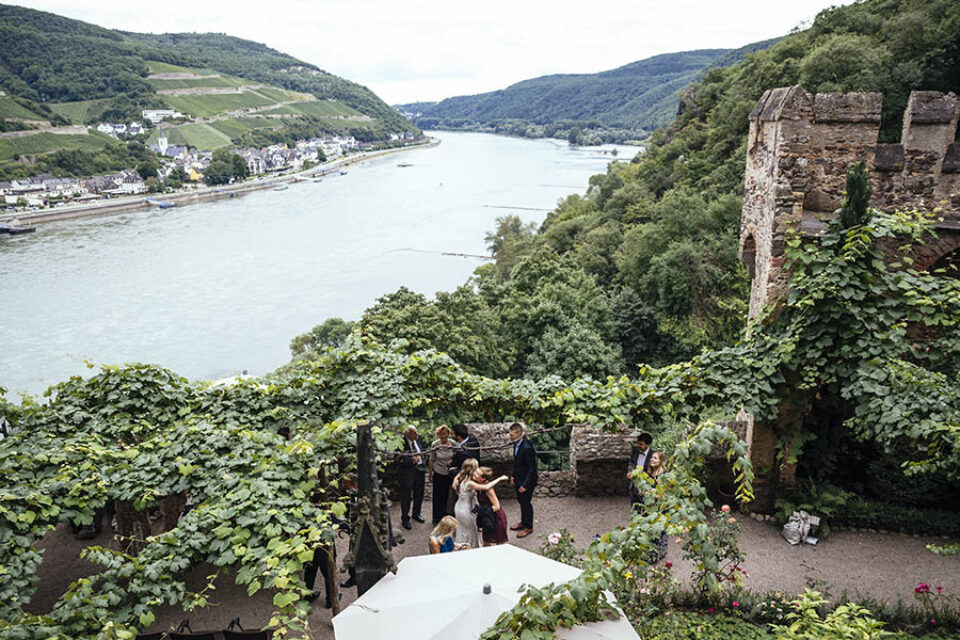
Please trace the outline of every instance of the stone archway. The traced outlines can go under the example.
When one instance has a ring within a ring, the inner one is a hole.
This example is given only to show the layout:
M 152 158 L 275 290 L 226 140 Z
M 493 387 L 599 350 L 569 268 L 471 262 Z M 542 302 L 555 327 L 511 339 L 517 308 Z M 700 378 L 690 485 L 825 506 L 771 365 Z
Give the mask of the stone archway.
M 929 271 L 934 272 L 940 272 L 938 275 L 960 279 L 960 247 L 950 252 L 945 254 L 930 266 Z
M 919 270 L 933 271 L 939 269 L 945 269 L 949 272 L 944 274 L 953 277 L 960 277 L 960 226 L 956 229 L 940 230 L 937 239 L 926 243 L 916 248 L 914 256 L 915 263 L 914 267 Z

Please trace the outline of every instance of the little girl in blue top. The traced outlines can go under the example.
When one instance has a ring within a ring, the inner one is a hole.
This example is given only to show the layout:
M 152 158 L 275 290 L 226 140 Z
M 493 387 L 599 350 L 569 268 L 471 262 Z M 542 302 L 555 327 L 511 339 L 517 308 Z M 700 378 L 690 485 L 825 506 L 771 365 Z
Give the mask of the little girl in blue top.
M 457 519 L 449 515 L 442 518 L 431 534 L 429 540 L 429 550 L 431 554 L 451 552 L 455 550 L 454 535 L 457 528 Z

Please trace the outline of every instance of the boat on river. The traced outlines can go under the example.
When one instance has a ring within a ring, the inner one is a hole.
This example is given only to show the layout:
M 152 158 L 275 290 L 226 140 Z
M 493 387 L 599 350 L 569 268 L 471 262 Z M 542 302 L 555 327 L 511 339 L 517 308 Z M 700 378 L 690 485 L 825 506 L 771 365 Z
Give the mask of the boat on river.
M 149 197 L 144 201 L 148 204 L 154 205 L 161 209 L 167 209 L 172 208 L 176 206 L 176 204 L 172 202 L 159 200 Z
M 35 226 L 16 225 L 5 223 L 0 223 L 0 234 L 15 235 L 31 233 L 37 231 Z
M 289 186 L 284 184 L 285 185 L 279 185 L 272 190 L 277 191 L 282 191 L 286 190 L 290 187 Z

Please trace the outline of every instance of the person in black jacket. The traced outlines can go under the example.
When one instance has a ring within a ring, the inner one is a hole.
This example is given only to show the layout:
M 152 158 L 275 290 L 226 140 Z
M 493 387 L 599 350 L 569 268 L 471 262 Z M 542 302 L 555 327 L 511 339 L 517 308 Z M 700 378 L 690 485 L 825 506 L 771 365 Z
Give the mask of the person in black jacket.
M 509 436 L 514 445 L 514 464 L 513 477 L 516 495 L 521 511 L 521 522 L 510 529 L 517 531 L 517 537 L 522 538 L 530 535 L 533 531 L 534 520 L 532 502 L 532 496 L 538 480 L 536 451 L 525 437 L 523 426 L 518 423 L 514 423 L 509 428 Z
M 642 433 L 637 437 L 636 444 L 632 447 L 628 466 L 627 477 L 630 481 L 630 489 L 631 509 L 642 509 L 643 501 L 643 495 L 633 481 L 632 476 L 635 468 L 639 467 L 644 473 L 649 473 L 651 453 L 652 437 L 649 433 Z
M 454 453 L 453 460 L 450 467 L 451 474 L 455 476 L 459 471 L 460 467 L 465 459 L 470 458 L 475 458 L 480 464 L 480 444 L 477 438 L 469 433 L 465 424 L 456 424 L 452 427 L 454 440 L 459 444 L 458 450 Z
M 424 448 L 419 439 L 417 429 L 411 425 L 405 432 L 403 451 L 404 455 L 399 456 L 398 465 L 402 526 L 408 530 L 412 529 L 410 510 L 412 501 L 412 518 L 420 523 L 426 522 L 421 513 L 425 484 L 425 473 L 427 462 L 427 455 L 423 453 Z

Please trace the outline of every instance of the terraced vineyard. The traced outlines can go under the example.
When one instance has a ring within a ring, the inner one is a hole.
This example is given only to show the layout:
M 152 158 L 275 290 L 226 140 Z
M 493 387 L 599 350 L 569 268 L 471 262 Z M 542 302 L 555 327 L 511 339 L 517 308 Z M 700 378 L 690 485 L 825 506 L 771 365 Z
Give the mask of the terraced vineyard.
M 299 102 L 285 105 L 265 112 L 267 115 L 286 114 L 325 117 L 333 116 L 338 117 L 353 117 L 358 118 L 363 117 L 363 114 L 341 103 L 323 100 L 325 101 L 321 101 Z
M 29 120 L 47 120 L 47 118 L 28 109 L 17 102 L 12 98 L 5 96 L 0 96 L 0 118 L 15 118 Z
M 98 151 L 114 140 L 108 136 L 95 132 L 86 135 L 58 134 L 43 132 L 23 137 L 5 139 L 0 142 L 0 160 L 10 160 L 17 156 L 42 154 L 60 150 Z
M 91 100 L 57 103 L 49 103 L 48 106 L 56 113 L 60 114 L 74 124 L 85 124 L 96 118 L 102 112 L 104 105 L 110 100 L 106 99 Z
M 258 129 L 276 128 L 280 125 L 276 120 L 265 118 L 229 118 L 206 123 L 194 123 L 171 127 L 165 127 L 163 131 L 167 137 L 168 143 L 172 145 L 189 146 L 201 150 L 212 150 L 229 145 L 245 133 Z M 155 144 L 160 136 L 160 130 L 155 130 L 148 139 L 148 143 Z

